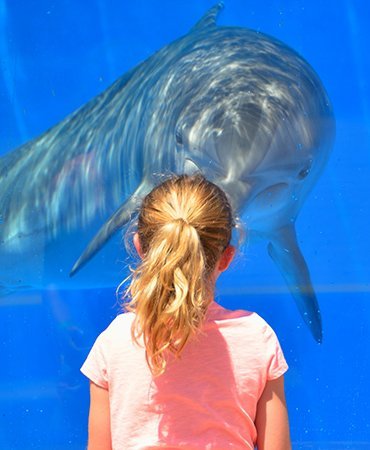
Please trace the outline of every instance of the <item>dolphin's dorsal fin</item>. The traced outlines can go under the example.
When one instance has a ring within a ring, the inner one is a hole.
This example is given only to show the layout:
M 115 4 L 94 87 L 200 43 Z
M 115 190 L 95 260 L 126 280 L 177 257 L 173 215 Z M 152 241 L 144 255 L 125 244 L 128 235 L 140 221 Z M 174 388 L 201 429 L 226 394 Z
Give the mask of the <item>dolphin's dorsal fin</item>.
M 216 27 L 216 23 L 218 16 L 219 12 L 224 8 L 224 4 L 221 0 L 221 2 L 219 2 L 206 12 L 202 18 L 195 24 L 191 30 L 191 32 L 205 30 L 211 28 Z

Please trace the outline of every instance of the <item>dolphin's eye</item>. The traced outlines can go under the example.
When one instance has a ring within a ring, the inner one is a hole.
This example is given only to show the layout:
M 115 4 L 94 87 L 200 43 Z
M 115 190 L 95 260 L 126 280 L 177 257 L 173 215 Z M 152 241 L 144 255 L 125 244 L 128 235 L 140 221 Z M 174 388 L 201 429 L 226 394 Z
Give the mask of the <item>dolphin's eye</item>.
M 181 131 L 178 128 L 175 133 L 176 144 L 177 143 L 179 145 L 183 145 L 183 139 Z
M 302 180 L 303 179 L 307 177 L 310 171 L 310 166 L 308 166 L 301 170 L 298 174 L 298 179 Z

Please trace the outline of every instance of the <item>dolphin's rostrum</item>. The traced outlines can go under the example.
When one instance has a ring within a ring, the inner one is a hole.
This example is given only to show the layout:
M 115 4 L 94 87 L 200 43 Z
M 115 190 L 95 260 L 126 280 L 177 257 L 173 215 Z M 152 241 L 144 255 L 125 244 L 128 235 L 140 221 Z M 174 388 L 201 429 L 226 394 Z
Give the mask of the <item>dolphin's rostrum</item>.
M 42 135 L 0 159 L 0 210 L 3 220 L 0 230 L 0 262 L 9 274 L 9 261 L 24 260 L 22 255 L 34 252 L 36 237 L 49 247 L 82 229 L 89 236 L 99 222 L 103 224 L 73 267 L 72 273 L 76 273 L 130 219 L 138 200 L 153 187 L 155 180 L 153 174 L 166 172 L 189 173 L 199 170 L 226 191 L 235 209 L 245 217 L 250 234 L 267 239 L 269 253 L 284 276 L 301 313 L 317 341 L 322 339 L 321 317 L 307 266 L 297 243 L 294 225 L 299 209 L 324 167 L 332 147 L 335 126 L 330 101 L 316 73 L 304 59 L 280 41 L 253 30 L 235 27 L 220 27 L 216 25 L 217 16 L 222 6 L 220 2 L 209 10 L 187 35 L 163 48 L 119 79 L 108 89 Z M 29 268 L 24 271 L 22 284 L 35 285 Z M 11 283 L 0 278 L 0 287 L 11 288 Z

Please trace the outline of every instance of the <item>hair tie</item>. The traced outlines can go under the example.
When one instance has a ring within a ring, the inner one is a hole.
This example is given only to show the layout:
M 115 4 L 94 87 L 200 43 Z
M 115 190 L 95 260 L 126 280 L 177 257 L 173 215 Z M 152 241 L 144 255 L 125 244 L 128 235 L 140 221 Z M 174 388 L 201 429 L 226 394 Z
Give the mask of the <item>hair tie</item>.
M 183 224 L 190 225 L 190 224 L 187 219 L 186 219 L 182 217 L 177 217 L 179 218 L 176 218 L 172 221 L 177 222 L 182 222 Z

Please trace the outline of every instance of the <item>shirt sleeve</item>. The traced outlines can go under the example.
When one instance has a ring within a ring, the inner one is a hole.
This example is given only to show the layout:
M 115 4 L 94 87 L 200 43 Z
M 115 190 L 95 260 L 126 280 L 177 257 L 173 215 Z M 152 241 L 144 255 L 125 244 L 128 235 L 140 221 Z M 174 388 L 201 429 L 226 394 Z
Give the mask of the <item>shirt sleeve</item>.
M 282 375 L 288 370 L 288 366 L 286 361 L 278 339 L 275 333 L 271 327 L 267 325 L 265 333 L 267 344 L 268 351 L 267 355 L 268 359 L 267 364 L 267 379 L 268 381 L 276 379 Z
M 97 385 L 103 388 L 108 389 L 108 382 L 107 361 L 106 356 L 104 352 L 104 333 L 102 333 L 97 339 L 94 344 L 85 361 L 80 370 L 84 375 Z

